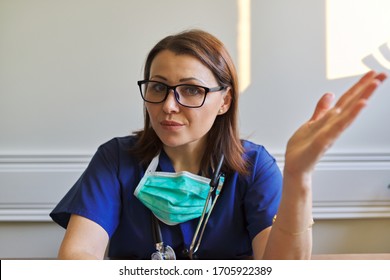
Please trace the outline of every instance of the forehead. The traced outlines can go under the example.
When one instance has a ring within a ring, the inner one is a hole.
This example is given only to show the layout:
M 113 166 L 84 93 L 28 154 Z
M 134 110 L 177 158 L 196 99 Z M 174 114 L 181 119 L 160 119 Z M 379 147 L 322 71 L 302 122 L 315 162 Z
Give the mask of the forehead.
M 212 71 L 197 58 L 191 55 L 185 54 L 177 54 L 168 50 L 164 50 L 156 55 L 151 64 L 150 73 L 150 79 L 154 76 L 159 76 L 163 77 L 172 82 L 185 78 L 193 77 L 202 81 L 206 82 L 215 81 Z

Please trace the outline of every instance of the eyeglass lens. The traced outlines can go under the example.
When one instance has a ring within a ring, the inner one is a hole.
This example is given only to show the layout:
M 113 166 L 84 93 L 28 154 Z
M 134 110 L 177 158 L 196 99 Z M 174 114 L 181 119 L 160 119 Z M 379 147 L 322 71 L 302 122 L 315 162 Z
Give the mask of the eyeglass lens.
M 172 88 L 174 90 L 176 101 L 185 106 L 194 107 L 201 106 L 204 101 L 206 93 L 206 89 L 202 87 L 194 85 L 180 85 Z M 144 83 L 141 87 L 141 91 L 143 96 L 146 101 L 154 103 L 158 103 L 163 102 L 168 94 L 171 88 L 164 84 L 157 82 L 149 81 Z

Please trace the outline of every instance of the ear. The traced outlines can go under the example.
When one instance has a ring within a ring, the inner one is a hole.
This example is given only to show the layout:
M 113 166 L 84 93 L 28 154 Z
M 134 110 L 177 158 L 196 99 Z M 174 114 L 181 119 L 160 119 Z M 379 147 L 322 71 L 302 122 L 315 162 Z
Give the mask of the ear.
M 225 113 L 229 110 L 232 100 L 232 93 L 230 88 L 231 87 L 227 88 L 223 94 L 223 97 L 220 108 L 219 107 L 218 115 L 221 115 Z

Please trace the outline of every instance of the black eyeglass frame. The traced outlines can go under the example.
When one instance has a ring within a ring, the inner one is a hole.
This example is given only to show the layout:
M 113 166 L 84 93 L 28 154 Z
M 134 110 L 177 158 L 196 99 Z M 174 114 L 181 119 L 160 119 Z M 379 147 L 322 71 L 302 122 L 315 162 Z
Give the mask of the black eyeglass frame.
M 191 84 L 180 84 L 172 86 L 170 86 L 164 83 L 159 81 L 149 80 L 139 80 L 141 81 L 137 81 L 141 95 L 142 99 L 146 102 L 155 104 L 162 103 L 166 100 L 168 96 L 171 89 L 172 89 L 174 93 L 175 99 L 180 105 L 189 108 L 198 108 L 202 107 L 206 99 L 207 94 L 210 92 L 217 92 L 223 90 L 227 88 L 226 86 L 219 86 L 211 88 L 210 88 L 203 86 Z M 180 86 L 192 86 L 202 88 L 206 91 L 205 92 L 204 97 L 202 103 L 198 106 L 191 106 L 185 105 L 180 102 L 178 98 L 178 94 L 176 90 L 175 89 Z M 150 101 L 145 99 L 145 98 L 142 91 L 142 85 L 148 83 L 148 82 L 152 82 L 161 84 L 165 86 L 166 88 L 166 94 L 162 101 L 156 102 Z

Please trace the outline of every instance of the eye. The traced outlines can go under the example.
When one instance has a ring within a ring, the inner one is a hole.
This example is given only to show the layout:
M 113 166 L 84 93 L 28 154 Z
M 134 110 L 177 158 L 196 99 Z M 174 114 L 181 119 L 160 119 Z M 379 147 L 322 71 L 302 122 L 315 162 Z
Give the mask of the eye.
M 180 88 L 179 90 L 182 95 L 193 96 L 197 96 L 202 95 L 206 92 L 205 91 L 202 87 L 195 86 L 185 85 L 184 86 L 180 86 Z
M 166 86 L 163 84 L 155 82 L 151 82 L 150 84 L 150 88 L 153 92 L 158 93 L 165 93 L 166 91 Z

